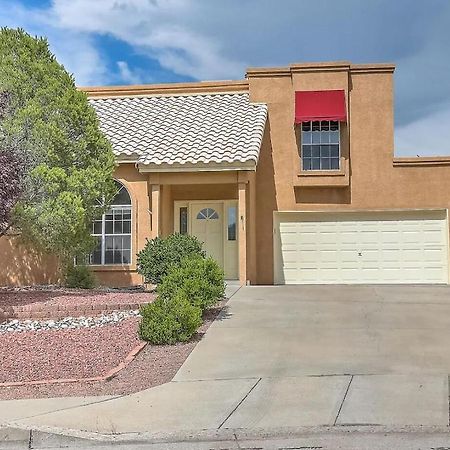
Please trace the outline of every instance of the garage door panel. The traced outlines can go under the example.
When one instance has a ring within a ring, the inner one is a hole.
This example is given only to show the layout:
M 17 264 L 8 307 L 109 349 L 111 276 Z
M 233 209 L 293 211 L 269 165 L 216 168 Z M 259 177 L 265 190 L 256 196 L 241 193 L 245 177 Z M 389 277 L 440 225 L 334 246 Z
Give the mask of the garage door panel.
M 323 269 L 320 274 L 317 274 L 317 276 L 324 276 L 328 281 L 328 283 L 338 283 L 338 282 L 340 278 L 339 272 L 335 269 Z M 317 280 L 316 278 L 316 283 L 320 283 L 320 278 L 318 278 Z
M 351 245 L 353 246 L 357 245 L 357 243 L 355 235 L 351 231 L 345 230 L 347 231 L 340 232 L 339 235 L 339 241 L 343 244 Z
M 339 258 L 342 263 L 350 263 L 354 265 L 358 262 L 358 255 L 357 250 L 356 252 L 354 248 L 350 249 L 342 249 L 340 252 L 340 258 Z
M 333 263 L 336 267 L 336 263 L 338 260 L 340 255 L 338 251 L 336 250 L 331 250 L 325 249 L 319 253 L 320 262 L 323 263 Z M 310 260 L 312 260 L 313 256 L 312 252 L 309 256 Z
M 286 245 L 286 248 L 290 248 L 294 249 L 296 248 L 298 244 L 296 236 L 297 235 L 293 233 L 291 234 L 285 234 L 283 237 L 282 242 L 285 247 Z
M 318 269 L 305 268 L 303 269 L 302 270 L 302 277 L 309 282 L 317 282 L 318 278 Z
M 405 248 L 401 251 L 401 255 L 400 257 L 404 260 L 408 262 L 413 261 L 418 261 L 422 258 L 424 251 L 423 249 L 411 249 Z
M 359 258 L 359 261 L 362 266 L 362 267 L 370 265 L 376 265 L 376 267 L 380 267 L 379 266 L 382 261 L 382 258 L 380 258 L 380 253 L 379 249 L 370 250 L 366 249 L 364 249 L 364 251 Z
M 440 246 L 442 242 L 442 232 L 432 231 L 425 231 L 423 232 L 427 234 L 427 240 L 426 245 L 428 246 L 435 245 Z
M 323 244 L 328 244 L 334 246 L 332 247 L 336 247 L 337 244 L 336 239 L 336 233 L 334 232 L 332 233 L 328 231 L 323 233 L 322 233 L 320 237 L 320 242 Z
M 359 242 L 361 243 L 368 244 L 373 244 L 377 245 L 380 238 L 379 233 L 379 232 L 371 230 L 370 231 L 364 230 L 362 230 L 360 236 Z
M 297 258 L 293 255 L 290 255 L 288 254 L 284 262 L 284 266 L 287 270 L 287 268 L 292 269 L 296 269 L 298 266 L 299 268 L 299 262 Z
M 409 244 L 416 245 L 419 243 L 418 242 L 422 241 L 423 232 L 414 232 L 404 231 L 400 236 L 399 234 L 399 239 L 401 239 L 401 242 L 408 245 Z
M 345 214 L 318 214 L 314 221 L 310 212 L 307 221 L 302 221 L 303 215 L 298 213 L 281 214 L 279 218 L 279 231 L 278 266 L 276 274 L 276 281 L 284 283 L 446 283 L 448 279 L 448 257 L 447 242 L 448 226 L 445 212 L 439 211 L 416 212 L 412 213 L 395 212 L 351 214 L 351 220 L 347 220 Z
M 314 266 L 321 254 L 317 251 L 301 251 L 301 255 L 298 255 L 297 260 L 296 258 L 296 263 L 300 262 L 301 263 L 309 264 L 310 266 Z
M 342 281 L 351 283 L 358 275 L 360 271 L 358 269 L 354 268 L 352 269 L 344 268 L 340 270 L 341 276 L 342 277 L 340 277 Z
M 422 254 L 423 259 L 427 261 L 428 262 L 438 262 L 442 263 L 442 253 L 441 249 L 433 248 L 425 248 Z
M 394 244 L 398 244 L 398 240 L 399 236 L 397 232 L 390 231 L 386 231 L 380 230 L 379 237 L 381 240 L 387 244 L 389 243 Z

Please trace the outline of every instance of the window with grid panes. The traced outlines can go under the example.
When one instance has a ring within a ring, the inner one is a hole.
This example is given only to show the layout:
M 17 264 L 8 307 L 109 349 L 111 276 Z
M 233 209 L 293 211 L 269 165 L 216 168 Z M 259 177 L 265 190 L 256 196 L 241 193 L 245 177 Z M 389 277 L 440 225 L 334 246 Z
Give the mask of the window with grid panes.
M 339 122 L 335 121 L 314 121 L 312 122 L 303 122 L 301 126 L 301 153 L 302 169 L 306 171 L 313 170 L 340 170 L 340 133 Z
M 102 217 L 92 223 L 92 235 L 97 238 L 98 242 L 97 248 L 89 255 L 88 262 L 94 265 L 131 264 L 131 214 L 132 212 L 130 195 L 123 185 L 115 181 L 117 191 L 110 208 Z

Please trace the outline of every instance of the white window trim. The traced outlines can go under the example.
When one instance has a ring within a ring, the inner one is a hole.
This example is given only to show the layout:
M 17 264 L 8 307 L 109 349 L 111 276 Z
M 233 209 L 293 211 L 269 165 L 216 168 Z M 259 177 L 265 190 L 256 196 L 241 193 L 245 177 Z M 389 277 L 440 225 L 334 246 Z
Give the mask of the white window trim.
M 300 124 L 300 155 L 301 165 L 302 171 L 307 172 L 338 172 L 342 170 L 341 151 L 341 126 L 340 121 L 322 120 L 320 121 L 310 121 L 311 131 L 312 133 L 312 123 L 315 122 L 337 122 L 338 126 L 338 141 L 337 145 L 339 146 L 339 151 L 337 159 L 338 159 L 339 165 L 337 169 L 305 169 L 303 165 L 304 161 L 303 152 L 303 145 L 319 146 L 319 148 L 321 144 L 313 144 L 311 141 L 311 144 L 303 144 L 303 123 Z M 336 145 L 335 143 L 331 144 L 328 145 Z M 325 142 L 323 145 L 327 145 Z
M 99 237 L 101 238 L 101 264 L 95 264 L 89 263 L 89 265 L 94 267 L 109 266 L 119 266 L 128 265 L 132 264 L 133 258 L 133 238 L 132 240 L 133 221 L 132 204 L 127 204 L 125 205 L 111 205 L 107 212 L 103 213 L 101 218 L 102 222 L 102 231 L 101 235 L 91 233 L 92 236 Z M 106 237 L 114 237 L 116 236 L 121 237 L 126 236 L 130 236 L 130 261 L 127 263 L 105 263 L 105 256 L 106 252 L 105 247 L 106 241 Z M 106 213 L 115 209 L 130 209 L 130 233 L 110 233 L 106 234 Z
M 120 187 L 116 194 L 117 195 L 123 188 L 130 199 L 130 204 L 118 204 L 110 205 L 107 211 L 104 212 L 101 217 L 102 225 L 102 234 L 97 234 L 91 233 L 91 236 L 100 237 L 101 245 L 101 263 L 94 264 L 90 262 L 92 254 L 88 255 L 88 265 L 91 267 L 105 267 L 114 266 L 116 267 L 133 265 L 133 227 L 134 223 L 133 212 L 133 202 L 128 188 L 120 181 L 115 179 L 116 184 L 120 185 Z M 130 259 L 128 263 L 105 263 L 106 245 L 106 237 L 116 237 L 130 236 Z M 106 215 L 109 211 L 113 211 L 115 209 L 130 209 L 130 233 L 110 233 L 106 234 Z

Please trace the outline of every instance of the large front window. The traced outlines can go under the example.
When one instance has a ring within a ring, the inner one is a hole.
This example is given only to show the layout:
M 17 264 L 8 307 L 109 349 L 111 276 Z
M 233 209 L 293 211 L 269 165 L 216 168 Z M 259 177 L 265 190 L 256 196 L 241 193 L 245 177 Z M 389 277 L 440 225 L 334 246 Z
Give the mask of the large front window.
M 116 181 L 117 193 L 114 198 L 110 208 L 102 217 L 92 223 L 92 234 L 98 241 L 97 248 L 93 251 L 89 257 L 89 263 L 96 265 L 127 264 L 131 264 L 131 214 L 132 212 L 130 195 L 124 186 Z
M 301 130 L 301 151 L 302 169 L 306 171 L 315 170 L 340 170 L 340 139 L 339 122 L 335 121 L 314 121 L 312 122 L 303 122 Z

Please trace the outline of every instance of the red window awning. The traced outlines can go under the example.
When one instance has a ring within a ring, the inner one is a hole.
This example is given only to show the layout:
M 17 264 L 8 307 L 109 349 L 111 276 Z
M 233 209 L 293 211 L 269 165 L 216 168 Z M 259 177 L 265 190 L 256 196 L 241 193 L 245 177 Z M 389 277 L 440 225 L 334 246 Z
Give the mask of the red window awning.
M 329 120 L 336 121 L 346 121 L 346 113 L 345 94 L 344 90 L 326 90 L 322 91 L 295 91 L 295 123 L 299 123 L 313 121 Z

